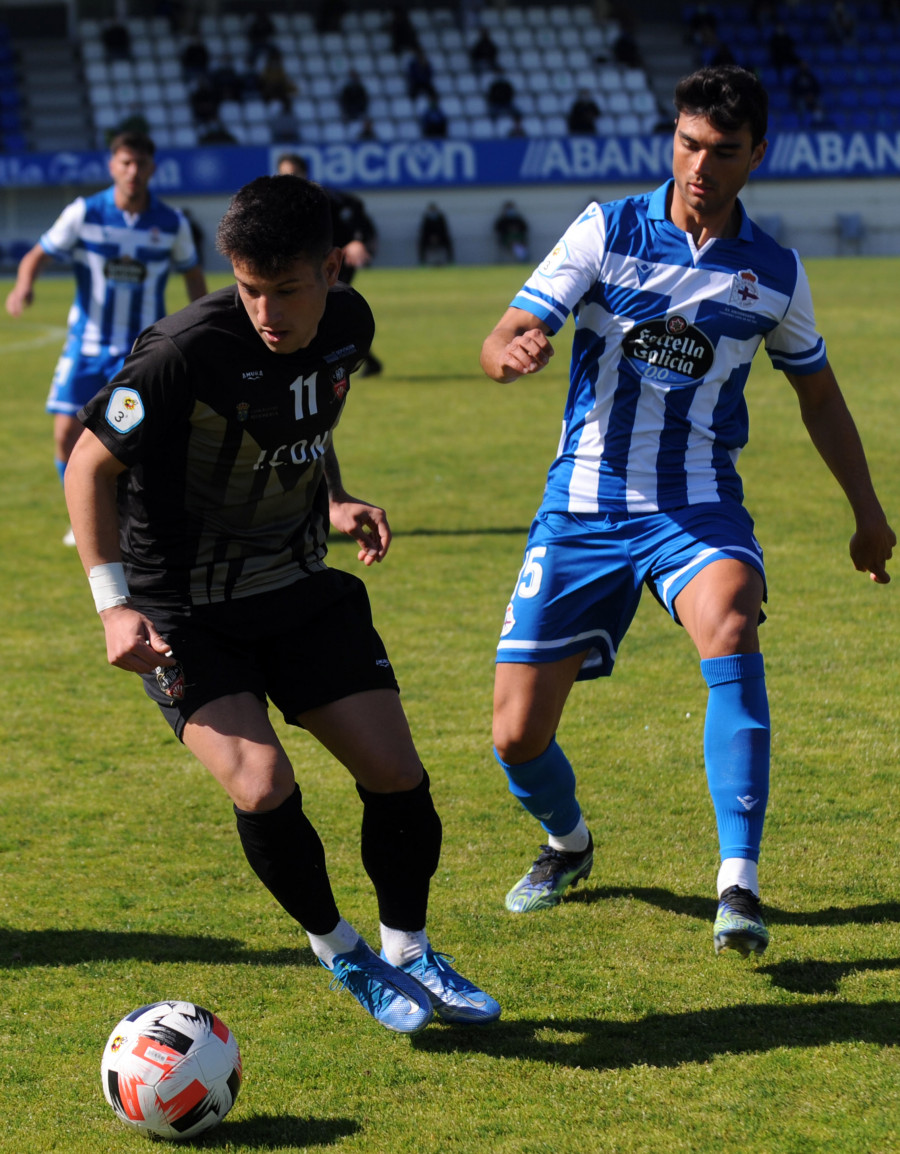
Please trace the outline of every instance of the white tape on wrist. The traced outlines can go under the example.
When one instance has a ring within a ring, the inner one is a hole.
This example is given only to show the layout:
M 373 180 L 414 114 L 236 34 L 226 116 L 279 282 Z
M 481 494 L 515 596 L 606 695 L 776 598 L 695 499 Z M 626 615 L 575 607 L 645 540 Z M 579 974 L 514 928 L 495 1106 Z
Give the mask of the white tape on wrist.
M 130 598 L 130 594 L 124 573 L 124 568 L 121 562 L 103 564 L 91 567 L 88 577 L 97 612 L 99 613 L 111 607 L 127 604 Z

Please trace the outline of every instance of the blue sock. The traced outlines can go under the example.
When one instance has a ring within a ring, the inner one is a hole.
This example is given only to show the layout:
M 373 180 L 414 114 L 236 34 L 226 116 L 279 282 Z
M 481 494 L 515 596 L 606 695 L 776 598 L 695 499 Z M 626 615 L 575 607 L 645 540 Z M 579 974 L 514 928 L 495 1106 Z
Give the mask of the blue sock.
M 61 483 L 63 483 L 67 463 L 55 458 L 54 462 Z
M 770 738 L 769 712 L 762 654 L 754 653 L 701 660 L 701 672 L 709 687 L 709 694 L 705 725 L 704 750 L 708 783 L 715 810 L 722 858 L 745 858 L 758 862 L 769 788 Z
M 508 777 L 510 791 L 528 812 L 537 819 L 549 834 L 563 836 L 575 829 L 581 817 L 581 810 L 575 796 L 575 775 L 566 756 L 554 737 L 544 752 L 533 760 L 515 765 L 506 764 L 494 749 L 494 755 Z

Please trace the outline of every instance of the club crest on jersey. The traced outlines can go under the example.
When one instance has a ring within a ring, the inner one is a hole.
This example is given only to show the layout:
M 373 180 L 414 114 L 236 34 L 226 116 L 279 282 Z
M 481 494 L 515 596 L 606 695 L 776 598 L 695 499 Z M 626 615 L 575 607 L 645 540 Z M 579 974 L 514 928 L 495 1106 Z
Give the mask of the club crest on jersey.
M 339 400 L 343 400 L 349 388 L 349 381 L 347 375 L 346 370 L 343 366 L 339 366 L 331 373 L 331 383 L 335 397 Z
M 242 423 L 248 421 L 250 414 L 250 404 L 246 402 L 241 402 L 236 405 L 236 417 L 238 421 Z
M 715 357 L 714 345 L 704 332 L 680 314 L 672 314 L 667 317 L 637 323 L 625 336 L 622 343 L 623 354 L 643 378 L 671 386 L 685 385 L 701 379 L 712 367 Z
M 139 395 L 135 390 L 121 386 L 116 388 L 110 396 L 105 415 L 108 424 L 119 433 L 127 433 L 141 423 L 145 415 L 143 403 Z
M 759 283 L 757 275 L 750 269 L 738 271 L 733 279 L 730 299 L 730 303 L 736 304 L 743 308 L 752 308 L 759 300 Z

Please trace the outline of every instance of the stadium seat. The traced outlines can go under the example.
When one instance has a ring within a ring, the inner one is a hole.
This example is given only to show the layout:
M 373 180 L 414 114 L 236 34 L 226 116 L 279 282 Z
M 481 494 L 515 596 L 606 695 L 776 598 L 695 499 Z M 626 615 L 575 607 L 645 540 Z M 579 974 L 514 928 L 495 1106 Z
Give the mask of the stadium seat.
M 642 124 L 639 118 L 633 113 L 624 113 L 616 116 L 616 130 L 619 135 L 628 136 L 638 135 L 642 130 Z

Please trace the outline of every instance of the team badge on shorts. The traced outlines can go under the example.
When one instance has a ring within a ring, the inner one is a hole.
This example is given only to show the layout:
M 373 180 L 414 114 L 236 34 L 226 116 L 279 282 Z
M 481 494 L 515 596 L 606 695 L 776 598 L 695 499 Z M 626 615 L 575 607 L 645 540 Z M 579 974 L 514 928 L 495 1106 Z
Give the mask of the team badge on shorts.
M 117 387 L 111 394 L 105 414 L 108 424 L 119 433 L 127 433 L 141 423 L 145 415 L 143 403 L 139 395 L 135 390 L 125 387 Z
M 185 693 L 185 677 L 183 668 L 179 662 L 170 667 L 157 666 L 154 671 L 159 688 L 164 695 L 173 700 L 183 700 Z
M 757 275 L 750 269 L 739 271 L 733 278 L 730 303 L 736 304 L 743 308 L 752 308 L 759 300 L 759 283 Z
M 345 396 L 349 387 L 349 383 L 344 366 L 339 366 L 331 373 L 331 382 L 334 394 L 338 400 L 342 400 Z

